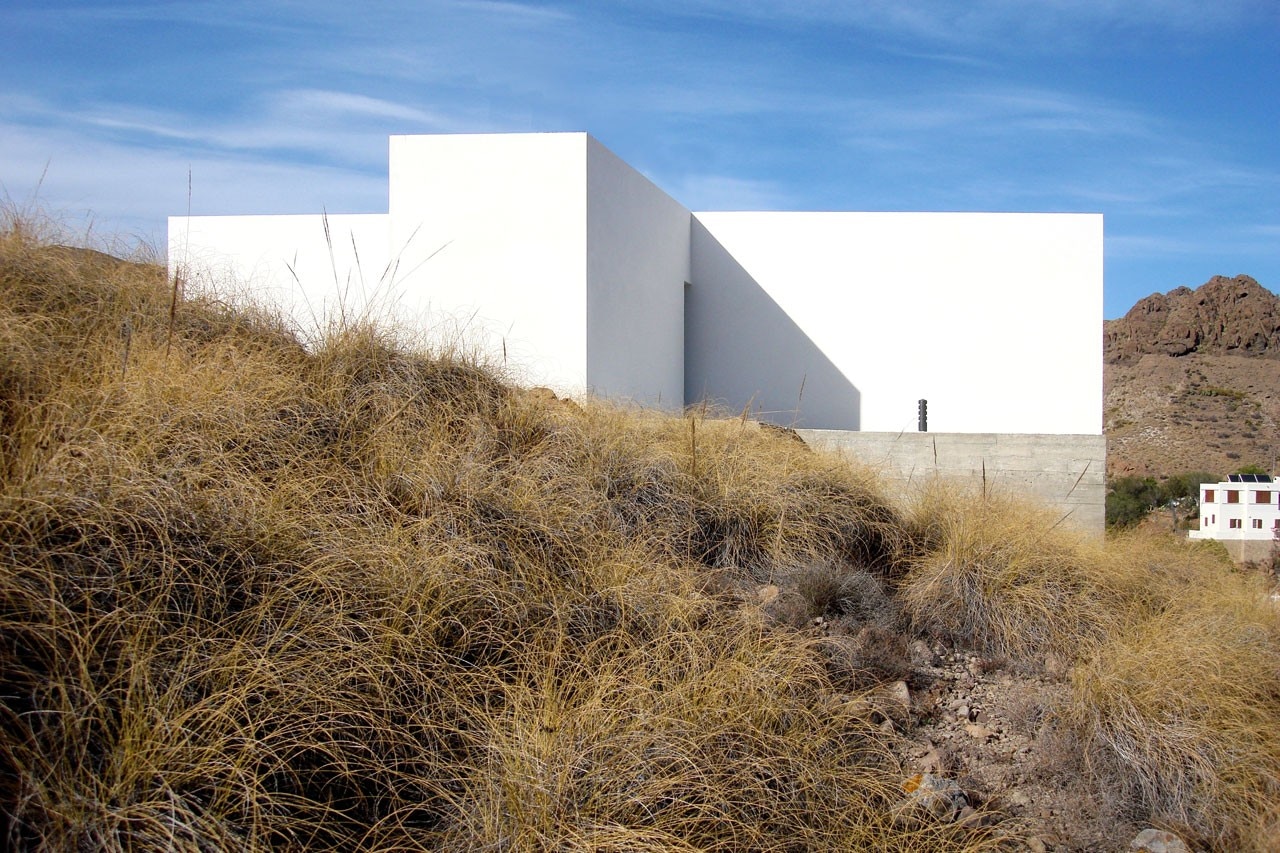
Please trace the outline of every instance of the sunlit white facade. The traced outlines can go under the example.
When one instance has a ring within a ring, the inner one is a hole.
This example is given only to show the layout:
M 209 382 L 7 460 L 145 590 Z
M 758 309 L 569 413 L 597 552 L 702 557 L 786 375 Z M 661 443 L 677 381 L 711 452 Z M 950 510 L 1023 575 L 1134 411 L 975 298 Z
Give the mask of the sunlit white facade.
M 333 317 L 385 312 L 430 331 L 433 338 L 498 354 L 524 383 L 674 407 L 706 400 L 774 422 L 808 428 L 895 432 L 917 429 L 917 400 L 929 400 L 929 430 L 944 433 L 1102 434 L 1102 217 L 1096 214 L 847 212 L 691 212 L 586 133 L 392 136 L 388 213 L 356 215 L 173 217 L 169 224 L 169 262 L 192 280 L 232 278 L 287 308 L 301 327 L 320 327 Z
M 1234 475 L 1229 481 L 1202 485 L 1200 491 L 1200 528 L 1189 532 L 1190 538 L 1226 541 L 1243 541 L 1272 542 L 1280 532 L 1280 485 L 1267 475 Z

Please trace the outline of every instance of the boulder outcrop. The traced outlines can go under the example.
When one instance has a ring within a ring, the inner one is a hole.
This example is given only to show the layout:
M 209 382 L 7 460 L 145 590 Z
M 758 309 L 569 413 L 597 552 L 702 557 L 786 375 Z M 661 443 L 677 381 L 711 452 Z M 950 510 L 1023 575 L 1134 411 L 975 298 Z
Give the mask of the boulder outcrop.
M 1180 356 L 1195 352 L 1209 354 L 1259 356 L 1280 359 L 1280 299 L 1248 275 L 1232 277 L 1216 276 L 1195 290 L 1179 287 L 1165 294 L 1154 294 L 1141 300 L 1122 318 L 1106 322 L 1104 329 L 1104 357 L 1108 363 L 1131 364 L 1144 354 Z

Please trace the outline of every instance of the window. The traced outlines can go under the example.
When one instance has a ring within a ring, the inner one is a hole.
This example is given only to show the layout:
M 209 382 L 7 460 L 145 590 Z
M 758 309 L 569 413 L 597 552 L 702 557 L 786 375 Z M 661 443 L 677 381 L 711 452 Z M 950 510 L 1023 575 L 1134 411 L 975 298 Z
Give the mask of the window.
M 1271 504 L 1271 493 L 1268 491 L 1254 491 L 1254 502 L 1257 504 Z
M 1226 502 L 1229 504 L 1234 504 L 1239 503 L 1239 497 L 1240 493 L 1239 490 L 1226 490 Z
M 1229 529 L 1241 529 L 1242 525 L 1242 519 L 1232 518 L 1234 519 L 1229 519 Z
M 1280 530 L 1280 519 L 1276 519 L 1273 525 L 1274 529 L 1279 530 Z
M 1215 489 L 1204 489 L 1204 493 L 1203 502 L 1208 503 L 1214 502 L 1215 498 Z
M 1257 529 L 1262 529 L 1262 519 L 1252 519 L 1251 524 L 1252 528 Z

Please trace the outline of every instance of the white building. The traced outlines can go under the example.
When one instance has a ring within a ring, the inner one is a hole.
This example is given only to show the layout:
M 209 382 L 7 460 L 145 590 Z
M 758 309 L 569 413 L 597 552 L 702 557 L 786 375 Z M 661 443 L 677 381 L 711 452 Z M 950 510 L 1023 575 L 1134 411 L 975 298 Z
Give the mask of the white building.
M 1200 528 L 1189 532 L 1189 537 L 1195 539 L 1212 539 L 1222 541 L 1236 559 L 1255 560 L 1267 558 L 1280 532 L 1280 486 L 1268 475 L 1238 475 L 1229 476 L 1229 481 L 1202 485 L 1200 491 Z
M 902 434 L 917 430 L 917 402 L 927 398 L 933 467 L 949 434 L 976 437 L 954 459 L 959 474 L 1008 470 L 1014 482 L 1054 467 L 1053 492 L 1101 526 L 1105 445 L 1102 428 L 1102 216 L 1094 214 L 785 212 L 691 212 L 585 133 L 392 136 L 388 213 L 359 215 L 172 217 L 169 224 L 169 263 L 192 279 L 233 277 L 288 307 L 300 325 L 313 328 L 327 315 L 393 306 L 398 317 L 504 357 L 522 381 L 568 394 L 593 393 L 676 408 L 706 400 L 784 425 L 842 432 L 825 436 L 841 447 L 868 433 Z M 1036 436 L 1033 449 L 1008 439 L 1020 435 Z

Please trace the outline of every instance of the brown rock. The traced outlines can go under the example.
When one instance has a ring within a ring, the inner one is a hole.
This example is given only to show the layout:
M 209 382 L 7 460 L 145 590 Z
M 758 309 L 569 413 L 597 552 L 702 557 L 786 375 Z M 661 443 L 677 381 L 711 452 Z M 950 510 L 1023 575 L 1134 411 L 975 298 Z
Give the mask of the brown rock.
M 966 732 L 971 737 L 977 740 L 986 741 L 995 736 L 996 732 L 989 728 L 975 723 L 971 723 L 964 726 Z
M 1150 828 L 1142 831 L 1129 843 L 1129 850 L 1141 853 L 1191 853 L 1185 843 L 1176 835 L 1170 832 Z
M 936 747 L 931 745 L 927 751 L 916 761 L 923 772 L 936 774 L 942 772 L 944 763 L 942 758 Z
M 911 776 L 902 783 L 902 789 L 906 795 L 905 800 L 898 806 L 897 813 L 898 817 L 929 817 L 940 822 L 951 822 L 969 804 L 966 796 L 955 781 L 928 773 Z
M 1184 287 L 1142 299 L 1122 318 L 1104 324 L 1104 430 L 1107 436 L 1107 475 L 1164 476 L 1202 470 L 1223 476 L 1249 463 L 1272 469 L 1280 455 L 1280 299 L 1249 276 L 1216 277 L 1194 291 Z M 1165 531 L 1188 524 L 1187 512 L 1167 510 L 1157 522 Z
M 1154 294 L 1141 300 L 1122 318 L 1106 322 L 1104 328 L 1104 357 L 1108 363 L 1130 363 L 1147 352 L 1179 357 L 1190 352 L 1261 355 L 1274 358 L 1280 357 L 1280 299 L 1246 274 L 1232 278 L 1216 276 L 1194 291 L 1182 286 L 1165 294 Z

